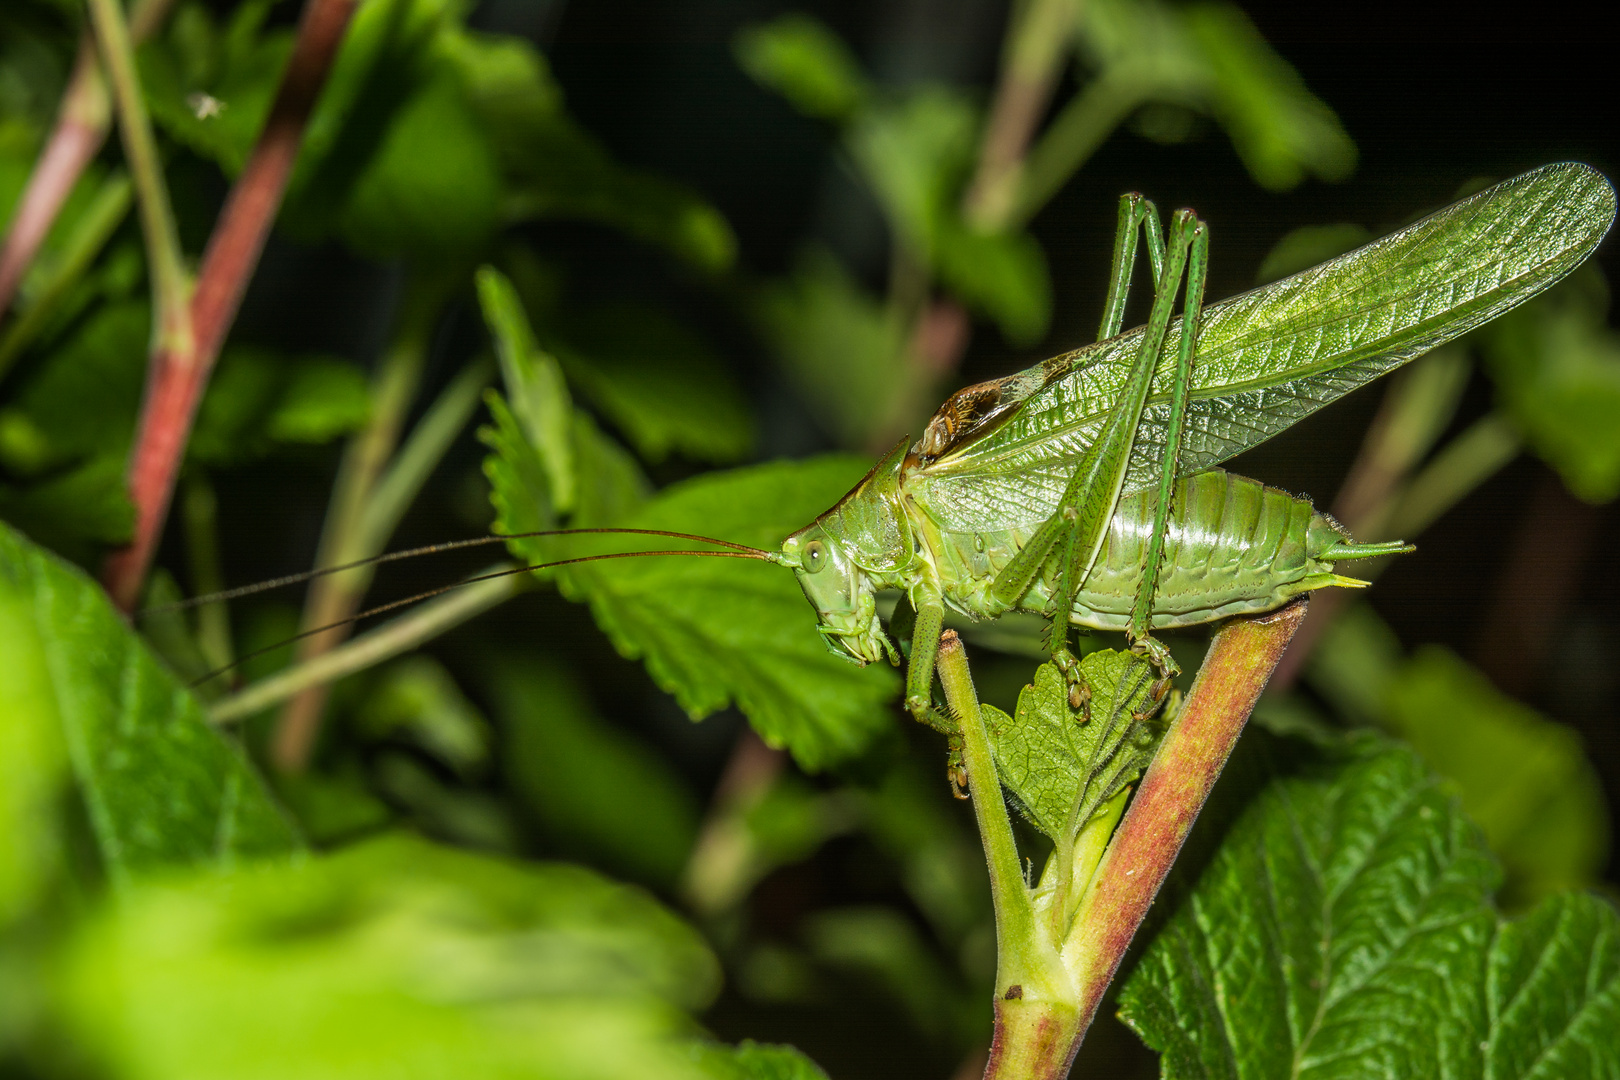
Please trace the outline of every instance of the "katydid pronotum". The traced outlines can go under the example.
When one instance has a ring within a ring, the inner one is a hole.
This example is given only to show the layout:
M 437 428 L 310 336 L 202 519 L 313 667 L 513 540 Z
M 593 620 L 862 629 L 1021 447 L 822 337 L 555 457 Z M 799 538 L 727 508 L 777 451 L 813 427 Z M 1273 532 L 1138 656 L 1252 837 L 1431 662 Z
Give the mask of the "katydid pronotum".
M 719 541 L 725 551 L 624 553 L 571 560 L 679 553 L 763 559 L 793 569 L 817 615 L 819 630 L 833 651 L 859 663 L 900 657 L 876 610 L 879 590 L 901 590 L 913 615 L 905 705 L 916 718 L 953 734 L 953 723 L 930 703 L 936 653 L 946 611 L 989 620 L 1016 609 L 1048 616 L 1052 659 L 1068 678 L 1073 708 L 1084 709 L 1086 692 L 1068 640 L 1070 625 L 1123 630 L 1166 680 L 1176 667 L 1152 631 L 1269 610 L 1318 587 L 1364 584 L 1334 572 L 1334 563 L 1407 551 L 1402 543 L 1357 544 L 1311 503 L 1213 467 L 1281 431 L 1334 399 L 1514 307 L 1567 275 L 1592 253 L 1615 218 L 1615 191 L 1600 172 L 1568 162 L 1540 168 L 1478 193 L 1376 242 L 1283 280 L 1205 308 L 1202 303 L 1209 232 L 1190 210 L 1178 211 L 1163 231 L 1153 205 L 1135 194 L 1121 200 L 1109 291 L 1097 342 L 1013 375 L 959 391 L 943 405 L 916 443 L 901 442 L 843 499 L 770 552 Z M 1119 332 L 1141 237 L 1145 240 L 1156 288 L 1147 325 Z M 1173 317 L 1177 293 L 1185 294 L 1182 318 Z

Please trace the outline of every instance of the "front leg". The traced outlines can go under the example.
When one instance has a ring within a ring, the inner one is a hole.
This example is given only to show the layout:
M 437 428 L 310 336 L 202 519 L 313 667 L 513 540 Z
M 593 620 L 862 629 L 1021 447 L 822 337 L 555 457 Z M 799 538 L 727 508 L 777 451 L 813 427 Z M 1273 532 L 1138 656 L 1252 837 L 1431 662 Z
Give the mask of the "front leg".
M 916 720 L 946 735 L 948 748 L 947 777 L 956 798 L 965 799 L 966 773 L 962 757 L 962 737 L 959 723 L 953 717 L 933 704 L 933 685 L 944 614 L 943 602 L 936 588 L 917 587 L 909 605 L 912 612 L 911 641 L 907 667 L 905 706 Z M 906 629 L 903 624 L 894 628 L 899 631 Z

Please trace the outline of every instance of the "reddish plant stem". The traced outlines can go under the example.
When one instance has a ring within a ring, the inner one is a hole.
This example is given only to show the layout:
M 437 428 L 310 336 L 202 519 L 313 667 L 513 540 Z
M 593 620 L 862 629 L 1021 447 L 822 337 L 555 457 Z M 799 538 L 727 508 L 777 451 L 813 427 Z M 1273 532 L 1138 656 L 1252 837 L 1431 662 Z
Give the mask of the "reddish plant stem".
M 104 581 L 115 602 L 127 612 L 135 605 L 165 520 L 196 408 L 274 221 L 308 120 L 356 5 L 356 0 L 308 0 L 300 20 L 297 38 L 267 123 L 245 168 L 232 189 L 206 249 L 191 306 L 194 338 L 190 350 L 165 348 L 153 357 L 128 475 L 137 520 L 131 545 L 111 554 L 104 569 Z
M 58 118 L 23 193 L 0 251 L 0 315 L 8 310 L 17 289 L 80 175 L 104 142 L 110 126 L 111 106 L 92 37 L 87 33 L 81 38 L 74 68 L 60 106 Z
M 1121 961 L 1191 829 L 1266 683 L 1304 618 L 1308 606 L 1303 598 L 1273 614 L 1231 622 L 1217 634 L 1185 704 L 1172 723 L 1097 871 L 1094 888 L 1085 901 L 1075 932 L 1064 949 L 1080 962 L 1075 973 L 1080 991 L 1080 1031 L 1069 1051 L 1070 1062 Z

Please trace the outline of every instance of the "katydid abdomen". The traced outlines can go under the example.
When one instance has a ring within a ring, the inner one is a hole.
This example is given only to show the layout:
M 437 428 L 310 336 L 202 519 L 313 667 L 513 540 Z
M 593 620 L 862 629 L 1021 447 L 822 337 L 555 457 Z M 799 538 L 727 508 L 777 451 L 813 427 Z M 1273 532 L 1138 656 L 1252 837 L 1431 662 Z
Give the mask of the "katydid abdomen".
M 1272 610 L 1303 592 L 1334 585 L 1360 585 L 1358 580 L 1335 573 L 1334 562 L 1404 551 L 1400 544 L 1355 544 L 1331 518 L 1315 509 L 1310 501 L 1217 468 L 1178 480 L 1153 608 L 1152 627 L 1158 629 L 1202 624 L 1230 616 Z M 1122 499 L 1110 522 L 1104 546 L 1071 606 L 1071 623 L 1107 630 L 1125 630 L 1138 587 L 1153 519 L 1151 496 L 1140 492 Z M 935 534 L 945 602 L 969 615 L 983 614 L 982 600 L 989 583 L 1022 543 L 1021 529 L 966 537 Z M 1057 582 L 1051 565 L 1037 578 L 1019 606 L 1026 611 L 1047 615 Z

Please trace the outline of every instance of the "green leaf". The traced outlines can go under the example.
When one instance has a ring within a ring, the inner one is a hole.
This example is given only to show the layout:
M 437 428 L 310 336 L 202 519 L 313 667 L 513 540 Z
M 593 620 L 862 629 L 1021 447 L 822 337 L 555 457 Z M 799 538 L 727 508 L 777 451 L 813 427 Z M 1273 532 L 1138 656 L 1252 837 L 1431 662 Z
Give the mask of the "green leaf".
M 1500 901 L 1515 910 L 1554 893 L 1599 882 L 1608 854 L 1607 815 L 1602 788 L 1577 732 L 1500 693 L 1476 670 L 1441 646 L 1418 649 L 1390 687 L 1387 716 L 1388 728 L 1411 745 L 1431 768 L 1455 784 L 1465 813 L 1480 825 L 1492 850 L 1503 862 L 1508 876 Z
M 1068 682 L 1055 664 L 1041 664 L 1032 683 L 1021 692 L 1014 718 L 986 706 L 992 750 L 1000 780 L 1032 823 L 1057 844 L 1071 843 L 1100 807 L 1141 776 L 1156 747 L 1160 727 L 1141 718 L 1152 711 L 1151 693 L 1155 680 L 1152 664 L 1128 652 L 1097 650 L 1081 661 L 1081 671 L 1091 690 L 1089 721 L 1070 708 Z
M 718 987 L 719 967 L 699 936 L 649 897 L 575 866 L 506 862 L 398 835 L 287 865 L 147 885 L 100 914 L 79 936 L 61 976 L 60 1015 L 76 1045 L 115 1077 L 205 1078 L 342 1077 L 544 1076 L 565 1080 L 697 1080 L 712 1074 L 693 1061 L 686 1011 L 706 1007 Z
M 884 667 L 856 668 L 829 652 L 814 629 L 814 618 L 791 574 L 780 567 L 735 559 L 666 557 L 589 563 L 557 570 L 564 595 L 588 602 L 598 622 L 623 656 L 643 659 L 655 682 L 674 697 L 695 721 L 735 702 L 769 745 L 789 748 L 803 767 L 814 770 L 858 755 L 889 724 L 886 707 L 899 688 L 896 676 Z M 707 474 L 664 490 L 638 513 L 612 521 L 617 526 L 685 532 L 770 548 L 832 504 L 858 480 L 868 464 L 857 457 L 829 456 L 798 463 L 781 463 Z M 542 518 L 526 491 L 513 485 L 536 476 L 514 452 L 510 433 L 491 432 L 489 442 L 501 452 L 486 465 L 503 532 Z M 529 563 L 616 549 L 600 538 L 543 541 L 519 540 L 509 546 Z
M 931 251 L 937 222 L 954 213 L 954 199 L 971 161 L 977 124 L 976 110 L 960 92 L 941 86 L 922 86 L 894 102 L 865 110 L 852 124 L 846 136 L 849 153 L 877 197 L 897 238 L 925 257 Z
M 1620 495 L 1620 431 L 1612 420 L 1620 409 L 1620 337 L 1607 327 L 1608 288 L 1596 268 L 1584 268 L 1555 289 L 1501 318 L 1480 332 L 1481 345 L 1503 409 L 1517 424 L 1531 448 L 1559 473 L 1569 491 L 1590 503 L 1605 503 Z
M 299 842 L 239 750 L 207 725 L 199 705 L 131 631 L 95 583 L 0 523 L 0 655 L 7 657 L 0 674 L 4 711 L 0 821 L 0 918 L 27 909 L 64 858 L 64 792 L 82 806 L 100 870 L 120 886 L 157 869 L 191 866 L 229 867 L 240 860 L 295 850 Z
M 1312 687 L 1354 722 L 1381 726 L 1409 743 L 1433 769 L 1455 786 L 1465 812 L 1480 826 L 1507 873 L 1500 901 L 1511 909 L 1520 909 L 1550 893 L 1595 883 L 1607 858 L 1608 839 L 1601 787 L 1577 733 L 1496 690 L 1482 674 L 1444 648 L 1427 647 L 1406 658 L 1392 631 L 1365 604 L 1356 604 L 1334 620 L 1308 668 Z
M 0 484 L 0 517 L 35 541 L 86 566 L 102 553 L 102 546 L 126 543 L 132 535 L 136 512 L 128 494 L 125 459 L 122 455 L 104 454 L 93 457 L 76 467 L 31 484 L 16 486 Z
M 261 25 L 271 5 L 264 0 L 240 5 L 224 35 L 214 32 L 211 15 L 201 5 L 187 4 L 171 19 L 169 32 L 147 43 L 137 53 L 142 89 L 153 120 L 170 136 L 235 176 L 243 167 L 267 118 L 293 43 L 293 32 L 285 28 L 261 34 Z
M 605 418 L 616 426 L 645 460 L 658 462 L 674 452 L 702 461 L 733 462 L 747 455 L 754 442 L 753 421 L 741 392 L 706 342 L 655 308 L 630 305 L 605 307 L 565 321 L 555 349 L 571 381 Z
M 673 885 L 686 862 L 698 830 L 698 805 L 683 781 L 658 754 L 640 740 L 604 722 L 593 711 L 573 677 L 554 664 L 529 657 L 499 666 L 494 686 L 503 736 L 501 763 L 515 792 L 537 817 L 548 837 L 567 851 L 576 852 L 636 878 L 664 887 Z
M 1266 43 L 1243 12 L 1229 4 L 1194 4 L 1184 11 L 1188 31 L 1201 49 L 1212 79 L 1211 107 L 1255 181 L 1272 191 L 1286 191 L 1298 185 L 1308 173 L 1329 181 L 1346 179 L 1355 168 L 1357 150 L 1332 110 L 1306 88 L 1295 70 Z
M 935 266 L 944 284 L 975 310 L 994 319 L 1010 344 L 1029 345 L 1038 342 L 1046 333 L 1051 315 L 1051 287 L 1043 252 L 1033 238 L 1023 233 L 978 233 L 949 220 L 936 230 Z
M 1560 896 L 1519 921 L 1503 921 L 1488 902 L 1499 875 L 1476 832 L 1444 789 L 1411 752 L 1368 736 L 1294 774 L 1273 778 L 1230 830 L 1211 863 L 1147 950 L 1121 995 L 1121 1015 L 1162 1057 L 1164 1077 L 1523 1076 L 1605 1075 L 1620 1066 L 1612 1033 L 1620 1023 L 1620 919 L 1609 904 L 1592 896 Z
M 692 1051 L 693 1057 L 713 1080 L 827 1080 L 827 1075 L 808 1058 L 791 1046 L 755 1043 L 751 1040 L 745 1040 L 734 1048 L 712 1043 L 695 1044 Z
M 1309 268 L 1368 243 L 1373 237 L 1370 230 L 1358 223 L 1335 224 L 1298 227 L 1284 235 L 1266 255 L 1256 275 L 1255 285 L 1263 285 Z
M 463 776 L 475 775 L 488 761 L 492 739 L 489 724 L 458 687 L 453 677 L 440 662 L 426 655 L 412 655 L 385 668 L 353 716 L 359 734 L 370 741 L 397 737 L 412 743 Z
M 486 324 L 493 336 L 513 414 L 520 423 L 526 440 L 537 452 L 549 486 L 549 504 L 555 513 L 565 515 L 573 510 L 576 498 L 576 477 L 571 428 L 572 402 L 557 359 L 539 347 L 514 287 L 504 274 L 486 265 L 477 272 L 478 293 Z
M 867 296 L 828 252 L 814 248 L 805 254 L 791 278 L 770 285 L 759 295 L 755 313 L 763 333 L 819 421 L 843 445 L 858 446 L 870 441 L 870 435 L 888 423 L 905 380 L 907 329 L 895 312 Z
M 331 356 L 288 357 L 266 349 L 234 345 L 226 350 L 204 396 L 187 450 L 192 459 L 214 466 L 236 465 L 264 457 L 279 445 L 322 444 L 358 429 L 369 418 L 371 403 L 366 374 L 355 364 Z
M 457 80 L 443 76 L 424 85 L 394 115 L 381 146 L 355 182 L 344 215 L 343 234 L 358 250 L 375 257 L 404 255 L 423 263 L 471 257 L 487 243 L 499 224 L 503 180 L 495 150 L 463 99 Z
M 832 120 L 845 119 L 860 109 L 871 92 L 856 60 L 842 40 L 819 20 L 796 12 L 740 31 L 734 40 L 734 54 L 740 67 L 756 82 L 783 95 L 797 110 L 807 115 Z

